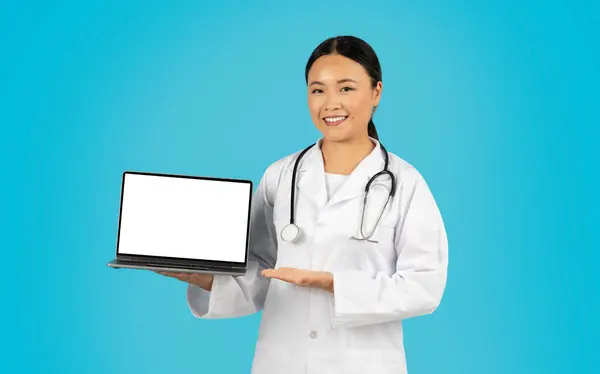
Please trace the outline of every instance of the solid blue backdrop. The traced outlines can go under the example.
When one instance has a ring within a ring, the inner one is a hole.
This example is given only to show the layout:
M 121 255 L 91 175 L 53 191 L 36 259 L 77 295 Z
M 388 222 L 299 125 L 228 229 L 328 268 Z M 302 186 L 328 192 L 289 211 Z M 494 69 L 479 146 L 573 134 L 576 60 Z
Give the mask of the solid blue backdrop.
M 312 50 L 327 37 L 348 33 L 366 39 L 378 53 L 383 67 L 383 98 L 374 119 L 386 148 L 415 165 L 427 180 L 443 214 L 449 236 L 450 272 L 444 300 L 434 315 L 405 321 L 409 373 L 536 373 L 597 373 L 598 309 L 598 171 L 600 55 L 600 7 L 598 1 L 527 1 L 393 1 L 211 2 L 102 1 L 0 2 L 0 94 L 3 248 L 0 372 L 120 373 L 135 372 L 248 373 L 250 368 L 261 314 L 238 319 L 205 321 L 193 318 L 186 305 L 184 284 L 146 271 L 116 271 L 105 266 L 115 252 L 121 173 L 126 169 L 253 179 L 256 183 L 269 164 L 319 138 L 307 111 L 304 66 Z

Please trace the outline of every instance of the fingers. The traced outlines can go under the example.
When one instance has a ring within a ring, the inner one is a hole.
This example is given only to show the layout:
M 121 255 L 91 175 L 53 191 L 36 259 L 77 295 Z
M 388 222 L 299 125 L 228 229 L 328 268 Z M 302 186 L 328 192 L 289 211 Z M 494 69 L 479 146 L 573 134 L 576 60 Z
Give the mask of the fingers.
M 268 278 L 282 280 L 291 283 L 296 283 L 295 277 L 293 269 L 285 268 L 280 268 L 278 269 L 266 269 L 261 272 L 262 275 Z
M 260 273 L 265 277 L 275 279 L 295 284 L 299 286 L 311 286 L 318 282 L 318 276 L 316 272 L 293 268 L 283 267 L 284 268 L 272 269 L 265 269 Z
M 153 270 L 154 272 L 165 276 L 174 277 L 179 275 L 182 274 L 177 272 L 163 271 Z
M 180 272 L 157 271 L 153 271 L 155 272 L 162 275 L 177 279 L 181 281 L 183 281 L 187 282 L 191 276 L 191 274 L 190 273 Z
M 261 274 L 264 276 L 270 278 L 277 278 L 281 279 L 283 277 L 288 273 L 281 269 L 266 269 L 261 272 Z
M 282 268 L 272 269 L 266 269 L 262 270 L 261 274 L 265 276 L 270 276 L 284 274 L 290 274 L 296 269 L 285 267 L 280 267 Z
M 265 276 L 266 277 L 270 277 L 276 274 L 276 270 L 274 269 L 264 269 L 263 271 L 262 269 L 261 275 Z

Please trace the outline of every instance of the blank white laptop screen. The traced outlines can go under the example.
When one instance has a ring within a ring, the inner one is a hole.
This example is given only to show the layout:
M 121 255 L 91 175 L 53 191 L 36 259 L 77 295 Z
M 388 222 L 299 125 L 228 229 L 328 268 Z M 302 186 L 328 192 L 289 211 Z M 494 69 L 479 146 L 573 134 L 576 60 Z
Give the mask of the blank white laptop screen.
M 241 182 L 169 176 L 134 174 L 127 172 L 124 175 L 118 246 L 118 254 L 142 255 L 202 260 L 211 260 L 243 263 L 245 259 L 249 219 L 250 199 L 252 186 L 251 182 Z

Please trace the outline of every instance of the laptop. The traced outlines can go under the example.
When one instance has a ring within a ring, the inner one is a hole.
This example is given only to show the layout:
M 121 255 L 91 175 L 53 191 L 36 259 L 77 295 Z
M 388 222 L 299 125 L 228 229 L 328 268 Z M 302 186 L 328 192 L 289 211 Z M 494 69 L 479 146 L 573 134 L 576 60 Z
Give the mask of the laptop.
M 247 267 L 250 225 L 250 215 L 253 183 L 249 180 L 217 178 L 185 175 L 126 171 L 122 174 L 120 207 L 116 251 L 116 258 L 106 265 L 115 268 L 121 268 L 228 275 L 239 276 L 246 272 Z

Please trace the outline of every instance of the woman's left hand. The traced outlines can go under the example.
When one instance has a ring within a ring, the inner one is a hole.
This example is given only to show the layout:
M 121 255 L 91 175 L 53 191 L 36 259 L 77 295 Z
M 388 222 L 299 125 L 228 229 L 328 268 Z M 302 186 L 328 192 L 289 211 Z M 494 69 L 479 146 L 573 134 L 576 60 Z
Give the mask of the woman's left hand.
M 320 288 L 333 293 L 333 275 L 328 272 L 307 270 L 288 267 L 283 267 L 276 269 L 264 269 L 261 273 L 264 277 L 277 279 L 298 285 L 299 286 Z

